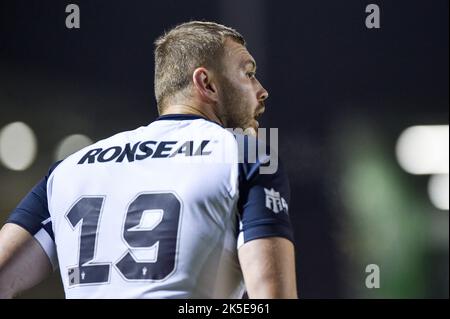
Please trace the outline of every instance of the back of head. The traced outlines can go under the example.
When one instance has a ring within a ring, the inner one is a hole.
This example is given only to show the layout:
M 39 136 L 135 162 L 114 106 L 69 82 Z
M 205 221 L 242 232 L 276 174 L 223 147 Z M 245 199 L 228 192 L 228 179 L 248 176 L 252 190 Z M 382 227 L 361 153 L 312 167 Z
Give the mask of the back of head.
M 155 94 L 158 107 L 158 112 L 161 114 L 164 108 L 175 95 L 180 94 L 192 84 L 192 75 L 195 69 L 199 67 L 204 67 L 210 69 L 216 69 L 220 68 L 220 59 L 224 51 L 224 43 L 227 37 L 245 46 L 245 40 L 238 32 L 231 28 L 212 22 L 191 21 L 177 26 L 158 38 L 155 42 Z

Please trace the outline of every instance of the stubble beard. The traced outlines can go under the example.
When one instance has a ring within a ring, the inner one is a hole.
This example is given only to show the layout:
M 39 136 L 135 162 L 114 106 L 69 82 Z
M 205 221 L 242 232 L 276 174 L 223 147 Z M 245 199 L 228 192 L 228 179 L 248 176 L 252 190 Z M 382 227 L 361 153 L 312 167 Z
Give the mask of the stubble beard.
M 244 130 L 251 127 L 251 122 L 249 122 L 249 116 L 246 112 L 246 110 L 250 109 L 250 106 L 245 104 L 244 100 L 240 98 L 241 96 L 239 90 L 232 85 L 227 79 L 223 79 L 222 84 L 224 94 L 222 96 L 219 109 L 221 109 L 225 127 L 233 129 L 240 128 Z

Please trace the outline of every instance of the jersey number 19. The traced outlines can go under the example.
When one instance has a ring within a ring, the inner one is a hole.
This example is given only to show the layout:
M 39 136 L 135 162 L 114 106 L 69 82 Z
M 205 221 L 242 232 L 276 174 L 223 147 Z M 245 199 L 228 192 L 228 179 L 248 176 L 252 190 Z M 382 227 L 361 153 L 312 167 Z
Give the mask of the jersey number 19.
M 128 248 L 123 255 L 114 265 L 125 280 L 130 281 L 153 280 L 164 280 L 175 268 L 175 260 L 178 242 L 177 238 L 180 218 L 181 202 L 173 193 L 146 193 L 138 195 L 128 206 L 121 238 Z M 69 286 L 82 285 L 103 284 L 109 282 L 111 267 L 111 263 L 98 263 L 92 262 L 95 256 L 97 248 L 97 236 L 103 208 L 106 197 L 87 196 L 80 198 L 65 215 L 73 230 L 81 221 L 81 229 L 79 243 L 79 260 L 77 265 L 68 268 Z M 156 252 L 154 260 L 139 261 L 133 253 L 144 249 L 152 249 Z M 149 214 L 152 222 L 149 226 L 143 225 L 144 215 Z

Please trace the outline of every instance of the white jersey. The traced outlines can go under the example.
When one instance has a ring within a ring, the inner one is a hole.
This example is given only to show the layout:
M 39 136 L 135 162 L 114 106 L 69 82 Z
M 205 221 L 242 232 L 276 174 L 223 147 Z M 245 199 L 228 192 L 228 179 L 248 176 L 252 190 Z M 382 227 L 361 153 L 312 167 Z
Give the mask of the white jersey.
M 17 207 L 8 220 L 24 227 L 32 233 L 47 253 L 55 266 L 59 268 L 67 298 L 241 298 L 245 288 L 237 256 L 237 247 L 250 240 L 266 237 L 279 236 L 293 240 L 288 215 L 289 189 L 286 177 L 280 166 L 276 174 L 262 175 L 258 172 L 261 163 L 239 163 L 239 147 L 234 135 L 217 124 L 197 116 L 189 115 L 162 116 L 147 126 L 112 136 L 79 151 L 53 166 L 48 174 Z

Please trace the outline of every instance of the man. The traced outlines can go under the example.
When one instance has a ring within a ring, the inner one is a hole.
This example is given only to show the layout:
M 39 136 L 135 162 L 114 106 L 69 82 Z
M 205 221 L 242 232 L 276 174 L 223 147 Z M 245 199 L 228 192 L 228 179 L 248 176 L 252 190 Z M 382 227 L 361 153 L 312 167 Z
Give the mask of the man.
M 264 111 L 264 102 L 268 94 L 255 77 L 256 63 L 247 50 L 242 36 L 233 29 L 215 23 L 193 21 L 176 27 L 155 41 L 155 92 L 160 117 L 148 126 L 115 135 L 79 151 L 51 167 L 47 176 L 40 181 L 11 214 L 0 233 L 0 296 L 8 299 L 37 284 L 58 266 L 67 298 L 241 298 L 245 290 L 250 298 L 297 298 L 292 232 L 288 215 L 289 187 L 281 164 L 273 175 L 260 173 L 266 157 L 252 163 L 244 153 L 244 163 L 239 162 L 239 146 L 236 138 L 227 128 L 243 128 L 255 133 L 258 127 L 257 117 Z M 244 137 L 245 145 L 250 145 L 248 137 Z

